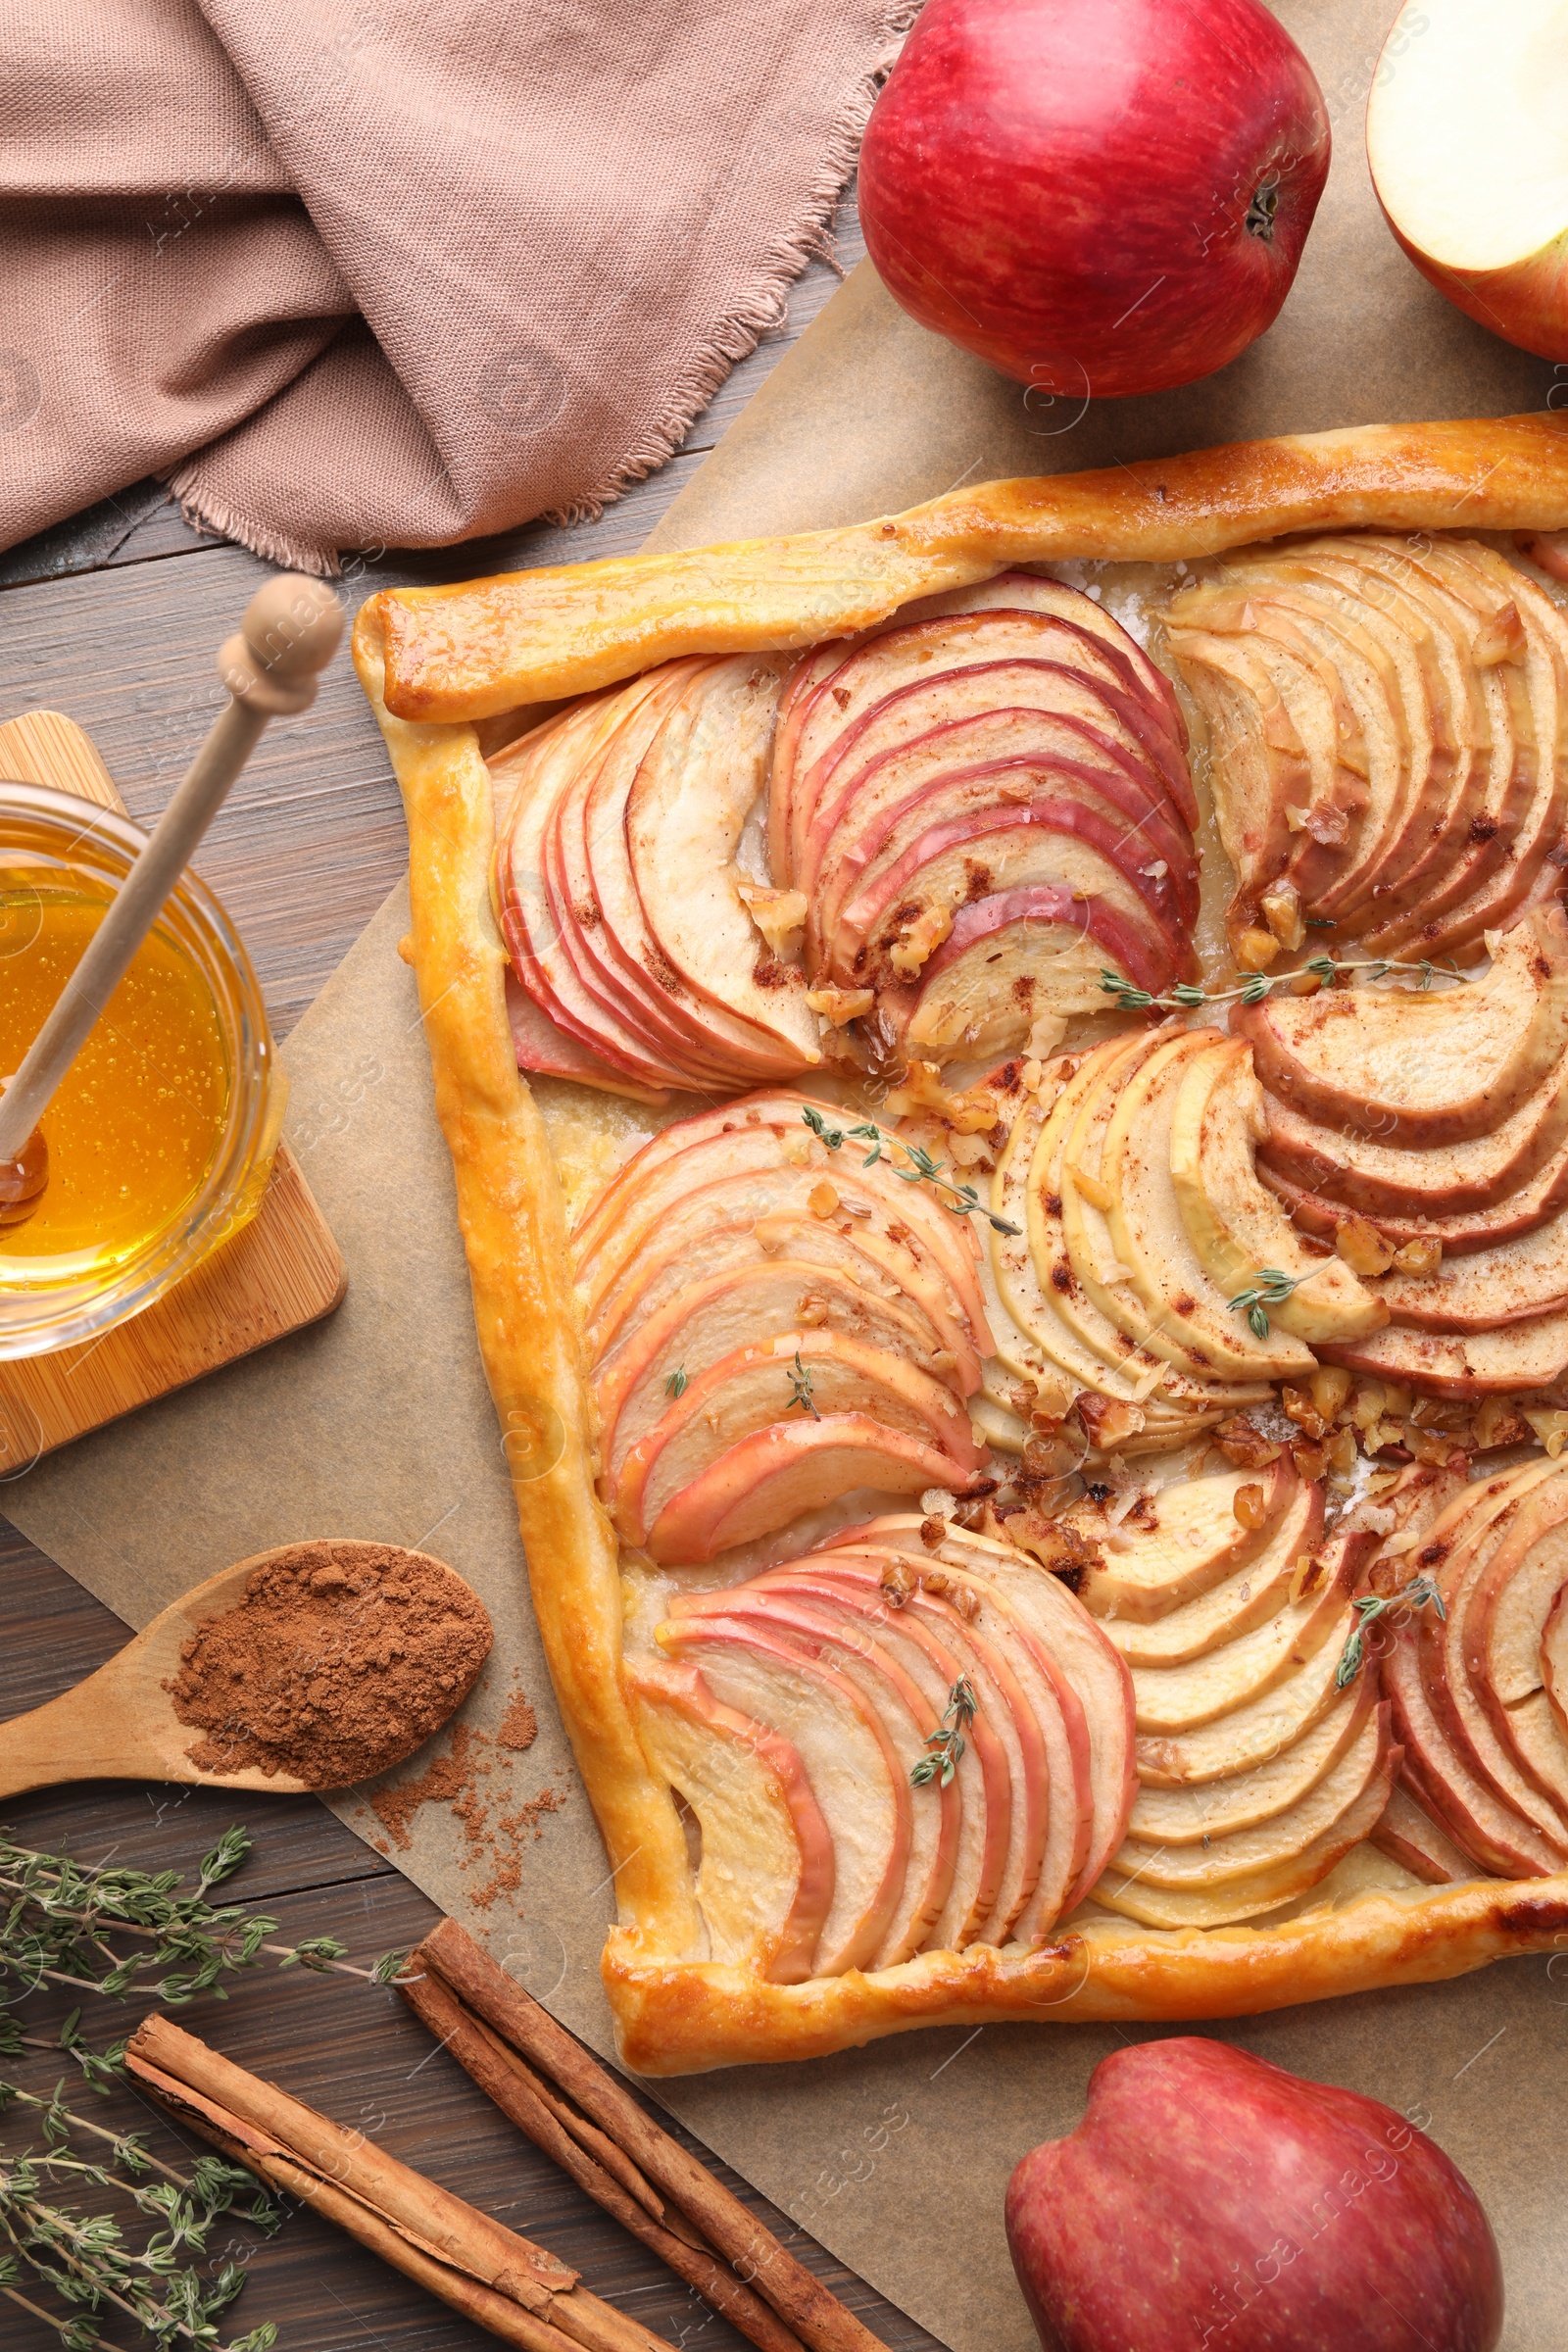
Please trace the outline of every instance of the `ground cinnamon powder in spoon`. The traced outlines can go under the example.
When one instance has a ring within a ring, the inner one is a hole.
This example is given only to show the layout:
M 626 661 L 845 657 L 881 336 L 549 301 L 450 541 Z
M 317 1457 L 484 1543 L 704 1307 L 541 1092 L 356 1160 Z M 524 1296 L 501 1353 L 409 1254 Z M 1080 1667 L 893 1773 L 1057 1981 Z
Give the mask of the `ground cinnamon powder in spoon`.
M 404 1758 L 444 1724 L 473 1686 L 492 1644 L 492 1622 L 473 1591 L 442 1562 L 396 1546 L 327 1540 L 285 1547 L 253 1574 L 238 1604 L 186 1637 L 178 1675 L 168 1685 L 178 1720 L 209 1735 L 186 1751 L 197 1766 L 219 1775 L 250 1768 L 291 1776 L 317 1788 L 344 1787 L 366 1780 Z

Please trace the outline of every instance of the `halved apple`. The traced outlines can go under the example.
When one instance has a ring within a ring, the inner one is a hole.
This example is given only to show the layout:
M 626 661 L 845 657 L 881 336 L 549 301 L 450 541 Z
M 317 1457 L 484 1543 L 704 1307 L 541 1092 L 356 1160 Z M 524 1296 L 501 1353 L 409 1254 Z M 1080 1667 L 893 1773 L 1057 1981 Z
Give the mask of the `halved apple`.
M 1560 254 L 1568 220 L 1568 178 L 1559 138 L 1564 87 L 1560 17 L 1550 0 L 1519 0 L 1500 18 L 1477 12 L 1462 0 L 1424 0 L 1400 12 L 1373 77 L 1367 117 L 1367 151 L 1375 191 L 1396 238 L 1410 259 L 1448 299 L 1494 333 L 1550 360 L 1568 359 L 1568 318 L 1563 302 Z
M 1318 1120 L 1355 1122 L 1398 1145 L 1426 1149 L 1492 1135 L 1558 1070 L 1568 1045 L 1568 923 L 1559 907 L 1531 909 L 1502 940 L 1483 980 L 1434 995 L 1367 988 L 1325 991 L 1309 998 L 1271 997 L 1233 1010 L 1232 1029 L 1251 1044 L 1259 1078 L 1270 1093 Z
M 656 1771 L 662 1775 L 695 1814 L 703 1840 L 696 1888 L 714 1961 L 755 1968 L 767 1981 L 796 1984 L 809 1979 L 818 1942 L 832 1906 L 836 1873 L 832 1838 L 798 1752 L 785 1738 L 717 1700 L 695 1669 L 636 1657 L 625 1662 L 625 1680 L 636 1700 L 638 1738 Z
M 1186 1233 L 1204 1271 L 1226 1298 L 1258 1286 L 1268 1269 L 1281 1272 L 1297 1287 L 1269 1310 L 1273 1320 L 1309 1345 L 1321 1338 L 1355 1338 L 1386 1325 L 1392 1311 L 1383 1295 L 1370 1293 L 1343 1259 L 1308 1250 L 1254 1172 L 1254 1146 L 1268 1134 L 1262 1095 L 1245 1040 L 1213 1043 L 1189 1058 L 1176 1096 L 1170 1143 L 1170 1173 Z
M 746 1622 L 713 1616 L 669 1621 L 660 1632 L 661 1642 L 696 1665 L 717 1699 L 789 1741 L 802 1761 L 813 1796 L 829 1826 L 835 1861 L 833 1898 L 816 1947 L 815 1974 L 826 1976 L 867 1966 L 885 1938 L 906 1883 L 912 1834 L 911 1790 L 878 1714 L 856 1684 Z
M 1206 1477 L 1179 1480 L 1144 1495 L 1107 1535 L 1106 1547 L 1086 1571 L 1077 1596 L 1096 1618 L 1134 1625 L 1151 1624 L 1206 1593 L 1257 1559 L 1289 1518 L 1300 1486 L 1289 1455 L 1283 1452 L 1278 1460 L 1260 1472 L 1234 1470 Z M 1237 1498 L 1244 1488 L 1258 1490 L 1256 1511 L 1246 1525 L 1237 1516 Z
M 1237 1773 L 1174 1789 L 1157 1784 L 1142 1786 L 1129 1820 L 1129 1836 L 1142 1849 L 1193 1847 L 1271 1822 L 1302 1801 L 1341 1761 L 1376 1702 L 1377 1678 L 1362 1675 L 1301 1736 L 1272 1755 Z

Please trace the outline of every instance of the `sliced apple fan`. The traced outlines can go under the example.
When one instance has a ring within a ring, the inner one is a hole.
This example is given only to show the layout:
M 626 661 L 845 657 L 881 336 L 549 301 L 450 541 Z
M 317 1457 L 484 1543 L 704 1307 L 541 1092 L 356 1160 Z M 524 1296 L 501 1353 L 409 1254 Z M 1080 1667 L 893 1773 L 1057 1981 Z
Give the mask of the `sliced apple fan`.
M 1169 604 L 1163 616 L 1171 655 L 1207 734 L 1219 830 L 1238 879 L 1227 927 L 1245 964 L 1298 946 L 1307 920 L 1332 925 L 1336 941 L 1358 940 L 1364 954 L 1437 959 L 1480 954 L 1484 938 L 1558 893 L 1568 812 L 1568 763 L 1559 756 L 1568 715 L 1568 620 L 1528 573 L 1477 540 L 1349 534 L 1230 556 Z
M 884 1045 L 904 1039 L 933 1061 L 1004 1054 L 1024 1042 L 1041 1018 L 1100 1008 L 1104 969 L 1154 994 L 1191 972 L 1198 885 L 1184 728 L 1169 685 L 1115 621 L 1077 590 L 1021 573 L 906 612 L 862 638 L 833 642 L 793 662 L 784 657 L 682 658 L 557 715 L 490 760 L 500 816 L 493 895 L 522 1004 L 513 1022 L 520 1066 L 658 1102 L 673 1091 L 733 1092 L 810 1069 L 837 1022 L 880 1014 Z

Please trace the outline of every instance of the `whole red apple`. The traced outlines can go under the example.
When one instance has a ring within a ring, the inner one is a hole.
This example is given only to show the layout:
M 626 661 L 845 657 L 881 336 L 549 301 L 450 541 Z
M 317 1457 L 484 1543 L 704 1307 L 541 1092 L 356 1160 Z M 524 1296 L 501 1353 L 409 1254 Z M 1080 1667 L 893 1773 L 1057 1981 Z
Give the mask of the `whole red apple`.
M 1498 2254 L 1479 2199 L 1448 2157 L 1392 2109 L 1358 2094 L 1307 2082 L 1229 2045 L 1192 2036 L 1130 2046 L 1102 2061 L 1091 2079 L 1087 2115 L 1072 2135 L 1035 2148 L 1013 2171 L 1004 2215 L 1015 2269 L 1047 2352 L 1493 2352 L 1500 2334 L 1503 2295 Z
M 1289 290 L 1328 172 L 1331 132 L 1320 90 L 1305 58 L 1257 0 L 930 0 L 872 113 L 862 148 L 858 199 L 869 255 L 891 292 L 916 319 L 1047 395 L 1083 400 L 1172 388 L 1223 368 L 1273 321 Z

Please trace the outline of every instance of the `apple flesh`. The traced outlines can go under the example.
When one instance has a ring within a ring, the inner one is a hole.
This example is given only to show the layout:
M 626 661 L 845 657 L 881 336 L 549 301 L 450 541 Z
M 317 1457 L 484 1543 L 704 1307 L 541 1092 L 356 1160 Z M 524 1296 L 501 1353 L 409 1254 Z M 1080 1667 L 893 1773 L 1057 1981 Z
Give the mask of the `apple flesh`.
M 860 158 L 859 206 L 869 255 L 895 298 L 918 320 L 1032 388 L 1031 403 L 1067 426 L 1087 400 L 1162 390 L 1201 378 L 1230 362 L 1273 321 L 1290 288 L 1328 172 L 1331 131 L 1320 89 L 1304 58 L 1259 0 L 930 0 L 872 113 Z
M 1198 2037 L 1181 2036 L 1116 2050 L 1094 2070 L 1085 2119 L 1070 2136 L 1036 2147 L 1012 2173 L 1004 2216 L 1015 2271 L 1048 2352 L 1185 2352 L 1201 2343 L 1224 2344 L 1227 2352 L 1301 2352 L 1308 2346 L 1354 2352 L 1402 2352 L 1423 2342 L 1449 2352 L 1492 2352 L 1500 2335 L 1503 2296 L 1499 2256 L 1479 2198 L 1446 2154 L 1391 2108 L 1354 2092 L 1304 2081 L 1244 2051 Z
M 1478 9 L 1472 0 L 1420 0 L 1402 10 L 1384 47 L 1368 104 L 1367 148 L 1374 187 L 1395 235 L 1413 263 L 1450 301 L 1496 335 L 1554 362 L 1568 359 L 1568 147 L 1562 128 L 1568 104 L 1568 60 L 1557 0 L 1513 0 L 1506 10 Z

